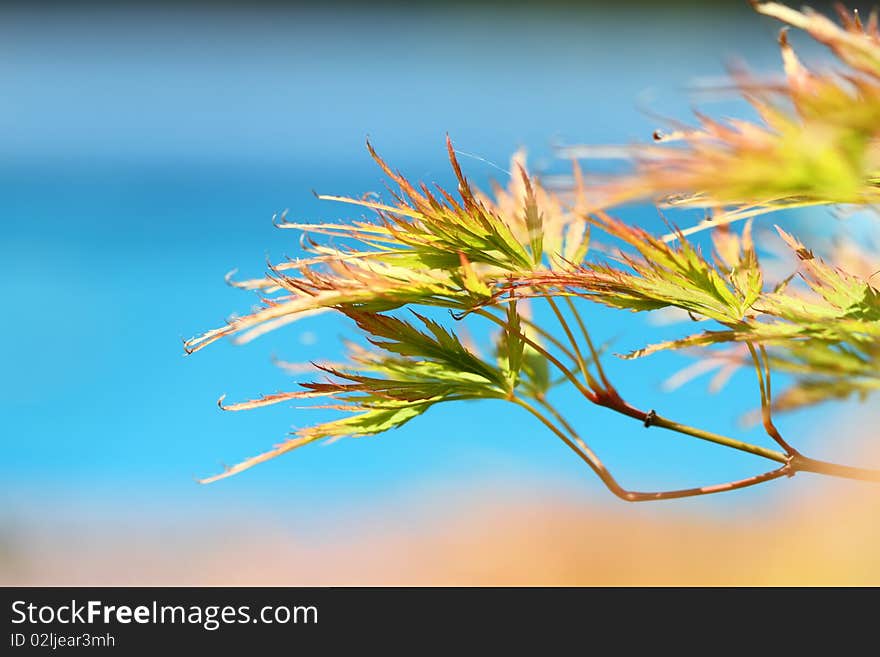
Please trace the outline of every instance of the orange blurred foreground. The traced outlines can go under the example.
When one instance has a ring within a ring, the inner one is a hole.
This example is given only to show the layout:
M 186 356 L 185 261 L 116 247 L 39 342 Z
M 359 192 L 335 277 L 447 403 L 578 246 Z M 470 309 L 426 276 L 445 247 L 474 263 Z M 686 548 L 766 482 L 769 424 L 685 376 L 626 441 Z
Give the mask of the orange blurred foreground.
M 806 496 L 790 495 L 798 502 L 764 509 L 720 507 L 717 520 L 704 507 L 699 514 L 673 503 L 634 505 L 616 502 L 589 508 L 574 497 L 525 501 L 525 497 L 496 489 L 494 497 L 483 492 L 469 499 L 460 492 L 432 503 L 415 503 L 393 512 L 363 509 L 345 511 L 352 519 L 359 510 L 361 518 L 340 529 L 308 534 L 280 528 L 277 523 L 253 521 L 232 531 L 218 523 L 199 530 L 177 526 L 117 528 L 103 537 L 76 533 L 37 541 L 19 537 L 0 559 L 0 583 L 36 585 L 738 585 L 879 585 L 880 577 L 880 486 L 839 481 L 827 486 L 814 479 Z

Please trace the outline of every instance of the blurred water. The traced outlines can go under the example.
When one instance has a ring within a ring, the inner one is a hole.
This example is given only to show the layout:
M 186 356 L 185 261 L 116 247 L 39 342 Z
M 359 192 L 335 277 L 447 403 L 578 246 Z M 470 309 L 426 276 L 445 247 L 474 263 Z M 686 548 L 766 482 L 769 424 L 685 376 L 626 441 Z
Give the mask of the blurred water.
M 442 407 L 388 435 L 303 450 L 215 486 L 198 487 L 192 478 L 266 448 L 289 430 L 322 417 L 281 406 L 243 414 L 222 414 L 214 403 L 224 391 L 236 399 L 293 387 L 271 363 L 273 353 L 290 361 L 332 356 L 349 327 L 331 317 L 309 320 L 240 348 L 223 343 L 184 359 L 179 339 L 216 326 L 231 312 L 247 310 L 256 299 L 223 285 L 222 274 L 236 266 L 246 275 L 260 275 L 266 258 L 297 254 L 296 236 L 272 228 L 271 215 L 285 208 L 305 220 L 351 216 L 351 209 L 316 201 L 311 189 L 348 195 L 381 189 L 382 179 L 362 148 L 367 134 L 388 160 L 414 178 L 449 184 L 442 139 L 448 131 L 459 148 L 504 167 L 511 152 L 524 144 L 535 166 L 564 171 L 552 158 L 551 141 L 619 143 L 646 138 L 658 123 L 638 107 L 686 118 L 690 101 L 681 93 L 691 79 L 721 75 L 726 55 L 741 52 L 757 70 L 776 70 L 775 26 L 733 3 L 729 11 L 599 10 L 371 10 L 184 9 L 4 11 L 0 23 L 0 202 L 3 317 L 0 327 L 3 516 L 15 523 L 67 522 L 82 527 L 171 517 L 188 524 L 213 516 L 221 525 L 255 512 L 333 521 L 340 510 L 413 496 L 439 482 L 522 482 L 523 487 L 569 485 L 588 499 L 611 499 L 565 449 L 515 410 L 496 404 Z M 669 434 L 660 434 L 582 406 L 572 397 L 572 415 L 627 484 L 637 488 L 694 485 L 751 473 L 759 462 Z M 640 405 L 720 431 L 747 433 L 735 421 L 757 402 L 750 377 L 738 376 L 723 397 L 708 397 L 698 384 L 664 396 L 657 383 L 686 361 L 661 355 L 643 363 L 609 365 L 622 390 Z M 587 310 L 599 339 L 618 337 L 617 351 L 652 341 L 639 318 Z M 699 509 L 772 498 L 782 486 L 740 493 L 736 499 L 682 502 Z M 481 186 L 501 173 L 483 161 L 464 160 L 469 174 Z M 796 436 L 823 416 L 813 412 L 783 425 Z M 660 226 L 653 209 L 635 210 L 647 225 Z

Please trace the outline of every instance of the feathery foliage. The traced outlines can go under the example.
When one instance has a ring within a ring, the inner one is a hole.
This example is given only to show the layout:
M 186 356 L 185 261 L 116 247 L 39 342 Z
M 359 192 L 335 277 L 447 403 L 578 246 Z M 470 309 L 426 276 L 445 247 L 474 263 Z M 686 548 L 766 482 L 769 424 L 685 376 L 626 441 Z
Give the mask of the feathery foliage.
M 484 194 L 469 184 L 447 138 L 448 156 L 458 184 L 456 193 L 412 182 L 386 164 L 368 144 L 371 155 L 394 186 L 389 199 L 322 197 L 371 211 L 375 217 L 339 223 L 304 224 L 278 220 L 279 228 L 302 231 L 309 257 L 273 264 L 264 278 L 230 283 L 262 295 L 262 307 L 185 343 L 190 354 L 227 335 L 243 343 L 283 325 L 325 311 L 347 316 L 370 346 L 350 345 L 346 363 L 314 365 L 321 379 L 302 384 L 302 389 L 229 405 L 224 410 L 243 410 L 282 402 L 321 398 L 344 416 L 299 431 L 273 449 L 204 481 L 220 479 L 319 439 L 373 435 L 399 427 L 443 401 L 504 399 L 529 412 L 579 455 L 615 495 L 630 501 L 676 498 L 738 489 L 804 471 L 871 480 L 880 480 L 879 472 L 822 462 L 804 456 L 780 435 L 771 413 L 853 396 L 864 398 L 880 389 L 880 290 L 872 279 L 880 265 L 872 253 L 850 246 L 850 257 L 828 262 L 782 228 L 775 228 L 797 268 L 777 282 L 764 264 L 752 219 L 777 209 L 822 204 L 848 204 L 870 209 L 880 201 L 880 36 L 876 12 L 866 21 L 841 10 L 839 24 L 811 10 L 796 11 L 775 3 L 757 3 L 756 10 L 806 32 L 832 50 L 843 73 L 815 73 L 803 67 L 782 30 L 780 40 L 786 83 L 770 84 L 735 71 L 735 86 L 758 112 L 761 122 L 720 121 L 698 114 L 699 127 L 656 136 L 657 143 L 635 150 L 632 172 L 608 182 L 591 184 L 576 165 L 571 193 L 554 195 L 526 171 L 523 155 L 516 155 L 509 187 Z M 764 428 L 780 449 L 768 449 L 685 425 L 630 405 L 610 382 L 577 304 L 581 299 L 639 313 L 677 308 L 710 328 L 670 341 L 646 346 L 624 357 L 641 358 L 661 350 L 686 349 L 728 370 L 744 364 L 755 366 Z M 776 463 L 776 469 L 739 481 L 693 489 L 648 493 L 625 490 L 550 401 L 551 389 L 558 384 L 572 385 L 589 401 L 645 423 L 750 453 Z M 696 226 L 658 237 L 611 215 L 614 205 L 640 199 L 673 206 L 709 208 L 711 216 Z M 428 309 L 446 309 L 456 322 L 487 322 L 496 333 L 491 358 L 485 358 L 453 328 L 429 317 Z M 591 231 L 620 245 L 613 254 L 590 251 Z M 545 303 L 557 322 L 553 328 L 532 319 L 529 307 Z M 770 370 L 785 372 L 794 383 L 774 396 Z M 712 243 L 708 256 L 690 235 L 710 228 Z M 729 225 L 746 218 L 740 229 Z

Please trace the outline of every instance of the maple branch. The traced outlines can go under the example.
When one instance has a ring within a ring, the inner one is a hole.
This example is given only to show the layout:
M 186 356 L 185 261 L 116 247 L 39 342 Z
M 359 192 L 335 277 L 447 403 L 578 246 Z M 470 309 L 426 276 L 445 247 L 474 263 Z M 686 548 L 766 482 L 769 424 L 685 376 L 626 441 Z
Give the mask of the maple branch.
M 650 426 L 657 426 L 767 458 L 785 464 L 789 458 L 786 454 L 741 441 L 718 434 L 675 422 L 654 413 L 645 412 L 626 403 L 613 388 L 599 394 L 584 387 L 574 374 L 568 369 L 551 353 L 538 343 L 520 332 L 520 338 L 548 360 L 591 402 L 611 409 L 644 422 L 650 417 Z M 478 310 L 477 314 L 487 318 L 503 327 L 507 327 L 503 321 L 491 314 Z
M 539 420 L 558 437 L 592 469 L 612 493 L 624 501 L 632 502 L 655 501 L 707 495 L 739 489 L 756 485 L 793 474 L 791 465 L 787 463 L 774 470 L 746 478 L 724 483 L 692 488 L 653 492 L 632 491 L 622 487 L 596 455 L 576 433 L 571 426 L 552 405 L 544 400 L 538 400 L 566 429 L 570 435 L 568 436 L 535 407 L 518 397 L 509 400 L 522 407 Z
M 541 345 L 520 333 L 520 338 L 552 363 L 591 402 L 643 422 L 647 426 L 655 426 L 765 458 L 782 464 L 783 468 L 742 480 L 718 485 L 723 490 L 731 490 L 759 483 L 785 475 L 791 476 L 798 472 L 809 472 L 842 478 L 880 482 L 880 470 L 847 466 L 805 457 L 795 450 L 791 453 L 785 453 L 677 422 L 660 415 L 653 411 L 646 412 L 631 405 L 622 399 L 613 387 L 599 395 L 585 388 L 573 373 Z M 608 478 L 617 485 L 618 491 L 627 494 L 631 493 L 618 485 L 597 458 L 591 465 L 610 488 Z M 668 499 L 706 493 L 701 488 L 667 492 L 673 497 L 645 497 L 644 499 Z M 481 315 L 503 325 L 501 320 L 488 313 L 477 311 Z M 639 495 L 657 495 L 652 492 Z M 763 382 L 761 386 L 765 391 Z

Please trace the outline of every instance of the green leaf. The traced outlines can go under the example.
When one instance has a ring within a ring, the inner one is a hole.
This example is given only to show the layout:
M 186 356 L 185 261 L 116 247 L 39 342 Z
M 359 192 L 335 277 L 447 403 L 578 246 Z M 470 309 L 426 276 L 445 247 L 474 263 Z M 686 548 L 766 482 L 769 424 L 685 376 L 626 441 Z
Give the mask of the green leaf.
M 522 327 L 517 307 L 517 302 L 515 298 L 512 298 L 507 305 L 507 323 L 503 342 L 507 358 L 507 368 L 511 389 L 516 387 L 523 362 L 523 352 L 525 344 L 522 338 Z
M 341 310 L 356 322 L 359 328 L 368 334 L 371 343 L 387 351 L 405 356 L 425 358 L 446 366 L 452 371 L 469 372 L 483 377 L 486 381 L 503 387 L 505 383 L 504 375 L 496 368 L 491 366 L 466 348 L 455 335 L 436 322 L 413 311 L 412 312 L 428 330 L 428 333 L 417 330 L 414 326 L 402 320 L 389 316 L 345 308 Z
M 537 267 L 541 264 L 543 256 L 543 237 L 544 233 L 543 224 L 543 219 L 538 206 L 535 194 L 525 169 L 519 166 L 519 172 L 522 178 L 525 189 L 524 210 L 524 221 L 528 236 L 532 257 L 532 261 Z

